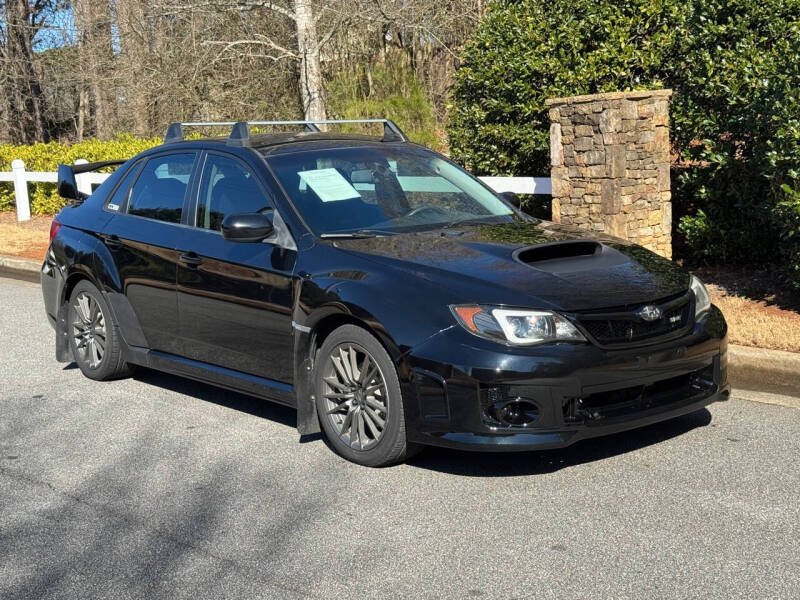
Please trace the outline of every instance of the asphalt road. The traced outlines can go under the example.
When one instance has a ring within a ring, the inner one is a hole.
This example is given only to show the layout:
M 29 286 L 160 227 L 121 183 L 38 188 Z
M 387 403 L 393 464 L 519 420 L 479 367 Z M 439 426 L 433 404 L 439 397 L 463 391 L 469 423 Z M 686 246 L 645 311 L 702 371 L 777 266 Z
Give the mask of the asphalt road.
M 553 452 L 506 455 L 484 455 L 431 449 L 407 464 L 375 471 L 339 459 L 318 439 L 299 444 L 293 411 L 156 372 L 142 371 L 133 379 L 108 383 L 90 382 L 73 366 L 54 361 L 53 334 L 44 315 L 38 286 L 9 280 L 0 281 L 0 598 L 414 598 L 800 598 L 800 410 L 796 401 L 776 396 L 759 403 L 739 397 L 678 420 Z

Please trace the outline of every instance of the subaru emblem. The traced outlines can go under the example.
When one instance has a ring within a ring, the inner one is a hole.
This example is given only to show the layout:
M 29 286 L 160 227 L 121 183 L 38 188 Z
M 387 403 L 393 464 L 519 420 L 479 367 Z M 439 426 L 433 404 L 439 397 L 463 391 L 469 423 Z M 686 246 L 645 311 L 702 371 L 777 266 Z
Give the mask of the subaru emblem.
M 662 312 L 660 308 L 656 306 L 652 305 L 645 305 L 636 311 L 635 314 L 644 320 L 650 322 L 658 320 L 662 317 Z

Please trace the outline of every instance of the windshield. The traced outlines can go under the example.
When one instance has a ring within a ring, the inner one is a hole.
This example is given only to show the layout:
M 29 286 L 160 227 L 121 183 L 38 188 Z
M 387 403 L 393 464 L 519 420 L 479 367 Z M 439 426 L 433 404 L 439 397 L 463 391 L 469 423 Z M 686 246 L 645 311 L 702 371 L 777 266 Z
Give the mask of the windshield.
M 302 152 L 268 158 L 268 163 L 302 217 L 316 235 L 370 231 L 377 234 L 420 230 L 459 224 L 468 221 L 493 222 L 508 222 L 514 213 L 495 195 L 465 171 L 433 152 L 421 148 L 405 146 L 365 146 Z

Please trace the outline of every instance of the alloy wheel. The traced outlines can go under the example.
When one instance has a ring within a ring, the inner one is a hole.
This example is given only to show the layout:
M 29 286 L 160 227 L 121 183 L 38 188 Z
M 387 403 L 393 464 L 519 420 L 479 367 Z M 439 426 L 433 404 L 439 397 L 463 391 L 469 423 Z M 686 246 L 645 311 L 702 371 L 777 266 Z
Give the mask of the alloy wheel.
M 387 390 L 383 375 L 375 359 L 361 346 L 351 343 L 344 343 L 335 347 L 328 357 L 323 371 L 325 404 L 327 415 L 341 440 L 355 450 L 368 450 L 379 442 L 384 432 L 388 415 Z
M 72 324 L 73 337 L 78 354 L 78 359 L 88 364 L 90 368 L 96 369 L 102 361 L 106 349 L 107 335 L 105 317 L 101 308 L 96 300 L 84 291 L 76 296 L 73 304 L 74 320 Z

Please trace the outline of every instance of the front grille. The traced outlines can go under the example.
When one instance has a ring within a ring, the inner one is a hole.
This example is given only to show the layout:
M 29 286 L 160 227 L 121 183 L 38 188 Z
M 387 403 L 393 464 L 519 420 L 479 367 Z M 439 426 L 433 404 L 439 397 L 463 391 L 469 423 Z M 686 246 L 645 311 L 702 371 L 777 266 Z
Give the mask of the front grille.
M 662 317 L 653 321 L 647 321 L 635 313 L 644 305 L 637 306 L 630 310 L 609 312 L 585 313 L 577 315 L 578 322 L 588 335 L 599 344 L 605 346 L 638 343 L 657 339 L 686 329 L 691 321 L 692 304 L 690 294 L 686 294 L 664 301 L 651 303 L 662 311 Z
M 579 398 L 572 398 L 565 401 L 562 406 L 562 416 L 565 423 L 589 422 L 610 418 L 627 416 L 646 410 L 669 405 L 680 401 L 709 396 L 717 389 L 713 376 L 713 365 L 697 371 L 644 385 L 640 385 L 604 392 L 595 393 Z

